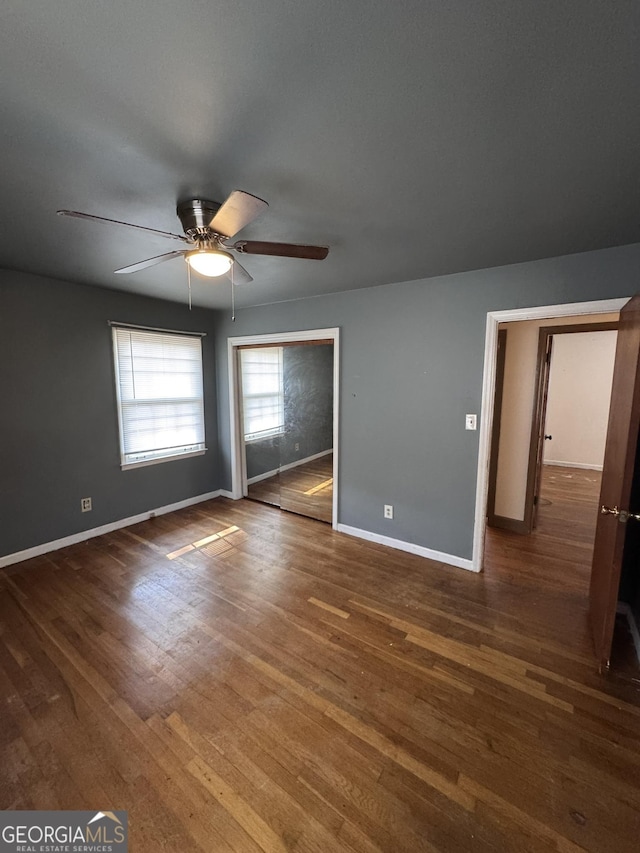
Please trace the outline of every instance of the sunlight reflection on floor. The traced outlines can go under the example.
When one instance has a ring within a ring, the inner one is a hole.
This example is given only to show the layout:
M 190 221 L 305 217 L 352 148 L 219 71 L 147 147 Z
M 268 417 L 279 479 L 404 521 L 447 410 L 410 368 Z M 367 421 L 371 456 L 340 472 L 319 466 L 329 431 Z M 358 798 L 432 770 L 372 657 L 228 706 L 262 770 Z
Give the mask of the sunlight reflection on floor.
M 333 485 L 333 478 L 329 478 L 329 479 L 323 482 L 304 492 L 304 494 L 308 496 L 313 495 Z
M 218 532 L 205 537 L 193 543 L 186 545 L 181 548 L 166 555 L 169 560 L 173 560 L 190 552 L 204 549 L 205 553 L 210 552 L 219 553 L 227 548 L 221 546 L 228 544 L 221 541 L 233 534 L 240 533 L 244 533 L 239 527 L 233 525 Z M 213 547 L 212 543 L 217 543 Z

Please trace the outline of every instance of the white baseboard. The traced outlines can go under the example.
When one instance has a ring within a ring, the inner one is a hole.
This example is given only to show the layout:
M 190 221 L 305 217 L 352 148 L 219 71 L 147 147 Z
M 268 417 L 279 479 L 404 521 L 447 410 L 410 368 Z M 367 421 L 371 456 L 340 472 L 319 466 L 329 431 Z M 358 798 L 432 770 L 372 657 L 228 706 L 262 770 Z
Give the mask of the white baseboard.
M 247 486 L 257 483 L 275 476 L 279 473 L 280 468 L 278 468 L 263 473 L 247 479 Z
M 221 490 L 217 490 L 212 492 L 186 499 L 178 502 L 153 509 L 94 528 L 83 531 L 27 549 L 0 557 L 0 569 L 13 564 L 39 556 L 122 528 L 148 520 L 152 517 L 162 515 L 222 496 L 231 498 L 231 493 Z
M 545 459 L 543 463 L 544 465 L 575 468 L 598 471 L 603 471 L 603 465 L 601 464 L 582 463 L 565 461 L 560 461 Z
M 617 612 L 626 616 L 632 637 L 638 661 L 640 662 L 640 631 L 633 611 L 629 604 L 619 601 L 617 605 Z
M 418 545 L 342 524 L 338 524 L 336 529 L 340 532 L 362 539 L 384 545 L 388 547 L 403 551 L 470 571 L 477 571 L 473 566 L 472 560 L 459 557 L 434 550 Z
M 330 449 L 320 452 L 296 461 L 283 465 L 278 468 L 253 477 L 247 480 L 247 485 L 251 485 L 274 476 L 283 471 L 286 471 L 310 462 L 332 453 L 334 448 L 330 448 Z
M 153 509 L 97 527 L 86 530 L 27 549 L 0 557 L 0 568 L 2 568 L 72 545 L 148 520 L 153 517 L 165 514 L 219 497 L 236 500 L 231 492 L 226 490 L 218 490 Z M 407 542 L 338 523 L 336 528 L 339 532 L 420 556 L 470 571 L 475 571 L 472 561 Z M 304 460 L 316 459 L 333 451 L 326 451 Z M 635 628 L 639 649 L 640 647 L 640 636 Z M 298 463 L 293 463 L 290 467 L 295 467 Z M 630 614 L 630 620 L 634 617 Z

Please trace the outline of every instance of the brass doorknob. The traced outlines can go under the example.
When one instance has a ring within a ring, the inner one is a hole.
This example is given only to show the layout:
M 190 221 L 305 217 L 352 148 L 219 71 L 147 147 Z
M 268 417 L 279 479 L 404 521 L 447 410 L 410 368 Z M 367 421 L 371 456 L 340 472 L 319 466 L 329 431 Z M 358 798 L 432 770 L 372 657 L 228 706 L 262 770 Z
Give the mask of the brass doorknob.
M 619 516 L 620 512 L 619 508 L 616 505 L 612 508 L 602 505 L 600 510 L 601 514 L 605 515 L 610 514 L 615 516 Z
M 633 520 L 640 521 L 640 514 L 635 514 L 628 511 L 619 509 L 616 505 L 612 508 L 602 505 L 600 511 L 601 514 L 606 515 L 612 515 L 617 518 L 620 523 L 625 523 L 629 520 Z

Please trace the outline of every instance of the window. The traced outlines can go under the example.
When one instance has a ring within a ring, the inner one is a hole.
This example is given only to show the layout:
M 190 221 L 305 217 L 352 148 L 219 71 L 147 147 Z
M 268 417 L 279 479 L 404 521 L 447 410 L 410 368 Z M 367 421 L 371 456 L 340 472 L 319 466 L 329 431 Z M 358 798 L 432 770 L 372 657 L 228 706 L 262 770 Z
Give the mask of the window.
M 116 383 L 120 431 L 121 463 L 123 468 L 202 453 L 206 450 L 205 443 L 201 337 L 120 327 L 113 327 L 113 337 Z
M 245 441 L 257 440 L 284 433 L 283 357 L 283 347 L 264 347 L 241 349 L 240 354 L 244 415 L 244 435 Z

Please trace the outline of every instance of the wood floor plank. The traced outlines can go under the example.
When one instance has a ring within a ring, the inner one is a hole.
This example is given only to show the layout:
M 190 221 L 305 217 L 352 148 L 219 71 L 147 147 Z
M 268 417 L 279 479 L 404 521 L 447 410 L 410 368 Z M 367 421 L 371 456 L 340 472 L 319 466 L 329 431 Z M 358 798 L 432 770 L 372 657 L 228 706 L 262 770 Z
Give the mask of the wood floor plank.
M 4 808 L 120 808 L 128 810 L 132 849 L 232 853 L 290 850 L 296 853 L 465 853 L 469 851 L 635 853 L 640 832 L 640 695 L 597 673 L 587 625 L 589 559 L 597 501 L 597 474 L 547 470 L 538 530 L 531 538 L 494 530 L 488 533 L 485 573 L 476 575 L 337 533 L 325 524 L 248 501 L 213 500 L 30 560 L 0 572 L 0 806 Z M 309 482 L 305 500 L 327 491 Z
M 286 853 L 287 848 L 284 842 L 266 823 L 238 794 L 235 789 L 220 776 L 200 757 L 196 756 L 186 765 L 189 771 L 216 799 L 231 815 L 245 831 L 249 837 L 255 840 L 261 849 L 268 853 Z

